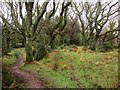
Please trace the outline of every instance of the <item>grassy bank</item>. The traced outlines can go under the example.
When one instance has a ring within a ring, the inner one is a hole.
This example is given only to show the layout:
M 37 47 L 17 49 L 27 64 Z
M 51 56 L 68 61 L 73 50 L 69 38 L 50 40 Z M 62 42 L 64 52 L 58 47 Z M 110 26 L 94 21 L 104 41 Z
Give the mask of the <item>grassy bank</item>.
M 106 88 L 110 88 L 117 87 L 118 77 L 118 55 L 116 50 L 114 50 L 110 52 L 102 53 L 98 52 L 94 52 L 90 50 L 85 50 L 80 47 L 73 48 L 67 47 L 63 49 L 58 49 L 54 50 L 45 57 L 44 59 L 39 61 L 35 61 L 30 64 L 25 65 L 21 66 L 22 71 L 23 70 L 27 70 L 35 73 L 48 83 L 48 87 L 63 88 L 67 87 L 72 88 L 80 87 L 85 88 L 99 88 L 97 87 Z M 3 62 L 6 63 L 12 64 L 14 61 L 15 60 L 14 57 L 13 52 L 14 54 L 15 50 L 11 52 L 11 55 L 13 56 L 7 57 L 3 57 Z M 24 55 L 24 51 L 23 49 L 23 53 Z M 25 58 L 25 55 L 24 56 Z

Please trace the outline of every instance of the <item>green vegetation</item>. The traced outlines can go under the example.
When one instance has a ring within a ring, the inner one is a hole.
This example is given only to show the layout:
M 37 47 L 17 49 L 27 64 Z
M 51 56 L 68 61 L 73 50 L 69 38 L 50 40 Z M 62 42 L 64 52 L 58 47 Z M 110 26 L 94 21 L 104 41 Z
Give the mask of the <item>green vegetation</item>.
M 16 56 L 17 54 L 21 54 L 24 58 L 26 57 L 25 53 L 25 49 L 24 48 L 18 49 L 19 48 L 15 49 L 8 53 L 10 55 L 6 55 L 2 57 L 2 63 L 9 65 L 10 65 L 14 64 L 16 60 Z
M 26 64 L 20 68 L 23 70 L 25 70 L 33 72 L 39 75 L 40 77 L 41 78 L 47 82 L 48 86 L 48 87 L 63 88 L 67 87 L 72 88 L 80 87 L 89 88 L 89 87 L 94 88 L 99 88 L 97 87 L 106 88 L 112 88 L 117 87 L 118 77 L 118 72 L 117 74 L 118 66 L 118 57 L 117 52 L 116 50 L 104 53 L 96 52 L 94 52 L 90 50 L 85 50 L 81 47 L 66 47 L 62 49 L 56 49 L 54 50 L 41 60 L 39 61 L 34 61 L 30 64 Z M 3 57 L 3 63 L 13 64 L 13 63 L 15 60 L 13 56 L 14 52 L 17 50 L 17 49 L 10 52 L 10 53 L 12 56 Z M 73 73 L 71 75 L 71 72 L 75 72 Z M 74 79 L 70 79 L 73 77 L 74 77 Z M 72 68 L 73 66 L 74 68 L 74 69 Z
M 25 87 L 24 83 L 23 83 L 19 81 L 18 80 L 10 71 L 11 69 L 11 65 L 13 65 L 15 63 L 16 59 L 16 54 L 21 54 L 22 52 L 22 54 L 25 58 L 24 49 L 25 48 L 20 48 L 22 49 L 16 49 L 12 50 L 9 54 L 8 52 L 8 55 L 4 55 L 2 58 L 2 75 L 3 73 L 2 86 L 4 88 L 17 88 L 15 89 L 20 88 L 25 88 Z M 21 66 L 22 66 L 25 64 L 23 63 Z
M 68 78 L 63 76 L 63 75 L 58 72 L 51 70 L 50 70 L 46 67 L 42 65 L 42 66 L 39 64 L 28 64 L 30 65 L 26 65 L 22 67 L 20 67 L 24 70 L 32 71 L 33 72 L 39 74 L 40 78 L 42 78 L 47 82 L 48 86 L 48 87 L 61 88 L 67 88 L 65 87 L 70 88 L 74 88 L 78 86 L 72 81 Z
M 0 23 L 0 28 L 2 32 L 0 32 L 2 43 L 0 49 L 2 53 L 0 58 L 4 66 L 3 68 L 3 72 L 5 83 L 3 87 L 14 87 L 14 81 L 18 80 L 14 76 L 15 76 L 26 84 L 26 87 L 46 87 L 40 78 L 40 80 L 32 73 L 35 73 L 47 83 L 48 87 L 61 88 L 93 88 L 112 88 L 118 86 L 118 72 L 117 74 L 118 66 L 118 57 L 116 49 L 120 48 L 120 43 L 118 39 L 119 27 L 119 22 L 115 19 L 118 17 L 118 13 L 120 8 L 117 8 L 119 1 L 101 2 L 98 1 L 94 3 L 88 2 L 82 2 L 78 0 L 77 1 L 73 0 L 72 1 L 62 0 L 61 2 L 57 2 L 57 0 L 48 0 L 42 1 L 42 0 L 34 2 L 35 0 L 32 2 L 15 2 L 17 3 L 9 2 L 1 2 L 0 4 L 1 8 L 0 20 L 3 23 Z M 13 72 L 13 75 L 10 73 L 8 72 Z M 25 11 L 23 14 L 23 10 Z
M 9 62 L 5 64 L 5 61 L 4 64 L 2 66 L 2 75 L 3 73 L 2 82 L 2 87 L 5 88 L 16 88 L 14 89 L 21 88 L 25 88 L 25 87 L 24 83 L 23 83 L 19 81 L 18 80 L 10 71 L 10 67 L 11 68 L 9 64 L 10 64 L 14 61 L 11 60 L 11 63 Z M 6 60 L 7 60 L 7 59 L 6 58 Z M 6 64 L 7 64 L 7 65 L 6 66 Z

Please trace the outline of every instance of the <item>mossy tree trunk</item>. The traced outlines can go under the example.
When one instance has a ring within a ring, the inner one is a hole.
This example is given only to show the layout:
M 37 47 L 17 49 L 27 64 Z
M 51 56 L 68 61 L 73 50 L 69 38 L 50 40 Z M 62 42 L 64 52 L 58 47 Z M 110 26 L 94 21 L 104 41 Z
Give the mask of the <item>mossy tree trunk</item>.
M 39 35 L 35 35 L 37 34 L 35 33 L 37 29 L 39 22 L 43 16 L 46 11 L 47 6 L 49 2 L 45 1 L 43 4 L 42 8 L 43 6 L 43 8 L 41 12 L 42 13 L 39 13 L 34 21 L 34 23 L 31 21 L 33 21 L 32 18 L 33 17 L 32 14 L 33 16 L 32 9 L 33 11 L 34 2 L 25 2 L 26 11 L 27 13 L 26 24 L 26 28 L 27 28 L 25 33 L 26 37 L 25 45 L 26 55 L 26 63 L 29 63 L 33 61 L 33 48 L 32 50 L 33 46 L 33 40 L 34 42 L 33 38 L 37 37 Z M 38 12 L 40 12 L 39 9 Z
M 26 52 L 26 62 L 29 63 L 32 61 L 33 61 L 33 57 L 32 52 L 33 51 L 32 48 L 32 11 L 34 3 L 35 2 L 25 2 L 25 3 L 27 14 L 26 23 L 27 21 L 26 26 L 27 24 L 26 38 L 25 48 Z
M 3 26 L 3 30 L 2 35 L 3 35 L 2 40 L 2 54 L 4 55 L 9 53 L 7 52 L 9 52 L 11 47 L 10 46 L 10 32 L 8 28 L 10 28 L 6 25 L 8 24 L 4 24 Z
M 5 17 L 4 13 L 0 15 L 0 16 L 4 22 L 8 24 L 12 30 L 13 30 L 17 33 L 23 36 L 24 38 L 24 42 L 23 44 L 25 45 L 26 55 L 26 62 L 29 63 L 32 61 L 33 61 L 33 42 L 37 37 L 40 33 L 40 31 L 38 34 L 37 30 L 39 23 L 43 17 L 44 13 L 46 12 L 47 6 L 50 1 L 51 0 L 46 0 L 42 5 L 40 10 L 39 7 L 41 6 L 39 6 L 37 1 L 37 4 L 33 3 L 35 2 L 30 2 L 30 0 L 27 1 L 29 2 L 17 2 L 19 3 L 8 2 L 5 7 L 7 7 L 8 12 L 12 12 L 10 14 L 10 16 L 12 23 L 7 20 L 10 18 L 5 18 Z M 51 18 L 55 13 L 57 9 L 55 2 L 55 0 L 53 0 L 53 10 L 50 11 L 50 15 L 48 17 L 48 22 Z M 71 2 L 67 2 L 65 5 L 65 1 L 62 5 L 62 9 L 60 15 L 61 16 L 63 16 L 64 13 L 66 8 L 71 4 Z M 33 11 L 34 9 L 33 8 L 34 4 L 36 5 L 35 8 L 35 9 L 37 8 L 37 14 L 36 16 L 35 11 L 33 15 Z M 24 14 L 23 15 L 22 11 L 24 8 L 23 9 L 23 4 L 25 4 L 25 9 L 26 13 Z M 56 26 L 55 24 L 55 29 L 58 28 L 59 24 L 63 21 L 59 22 Z M 8 5 L 11 8 L 9 9 L 8 10 Z M 17 7 L 20 9 L 17 9 L 15 8 Z M 18 10 L 20 11 L 18 12 L 17 10 Z M 65 14 L 64 16 L 66 16 Z M 22 23 L 21 21 L 22 19 Z M 32 22 L 33 21 L 35 22 Z

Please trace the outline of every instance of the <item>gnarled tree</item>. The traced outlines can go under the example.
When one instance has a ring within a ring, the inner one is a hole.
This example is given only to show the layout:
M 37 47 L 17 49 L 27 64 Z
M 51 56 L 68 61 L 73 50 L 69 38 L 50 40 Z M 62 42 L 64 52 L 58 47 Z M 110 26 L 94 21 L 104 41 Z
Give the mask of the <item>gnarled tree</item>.
M 47 11 L 47 7 L 50 1 L 51 0 L 47 0 L 42 4 L 41 8 L 38 1 L 36 2 L 38 3 L 27 1 L 29 2 L 5 2 L 1 4 L 4 4 L 4 8 L 6 8 L 7 13 L 8 11 L 7 17 L 9 17 L 9 19 L 5 17 L 6 15 L 6 14 L 3 9 L 1 9 L 1 13 L 0 17 L 1 17 L 3 22 L 8 23 L 6 24 L 10 26 L 13 31 L 19 34 L 23 38 L 24 46 L 25 44 L 26 58 L 26 62 L 29 63 L 32 61 L 33 61 L 33 42 L 37 37 L 38 35 L 39 37 L 39 33 L 37 29 L 38 29 L 39 23 L 42 19 L 44 15 Z M 68 2 L 65 5 L 65 0 L 62 5 L 62 8 L 60 14 L 60 18 L 59 22 L 55 25 L 53 26 L 55 27 L 51 29 L 57 30 L 57 29 L 63 20 L 65 22 L 63 18 L 65 18 L 67 9 L 67 7 L 72 3 Z M 52 16 L 55 14 L 56 10 L 56 5 L 55 0 L 53 0 L 53 7 L 48 16 L 47 22 L 49 22 Z M 63 27 L 63 29 L 65 25 L 64 23 Z M 55 36 L 53 35 L 52 35 L 52 38 Z M 54 40 L 52 39 L 51 39 L 51 41 Z M 52 45 L 52 44 L 51 42 L 51 47 Z
M 80 1 L 79 6 L 74 2 L 73 1 L 73 5 L 75 9 L 73 9 L 73 11 L 79 18 L 80 24 L 80 28 L 81 26 L 80 32 L 83 38 L 83 45 L 85 46 L 92 45 L 92 47 L 94 47 L 95 50 L 97 45 L 99 44 L 97 44 L 98 42 L 99 37 L 100 39 L 101 34 L 104 30 L 104 28 L 112 17 L 112 19 L 117 16 L 118 16 L 117 14 L 120 10 L 120 8 L 117 8 L 117 6 L 118 2 L 113 2 L 111 1 L 103 3 L 99 1 L 95 3 L 89 2 L 83 2 L 85 3 L 81 2 Z M 113 32 L 118 31 L 117 27 L 114 31 L 113 29 Z

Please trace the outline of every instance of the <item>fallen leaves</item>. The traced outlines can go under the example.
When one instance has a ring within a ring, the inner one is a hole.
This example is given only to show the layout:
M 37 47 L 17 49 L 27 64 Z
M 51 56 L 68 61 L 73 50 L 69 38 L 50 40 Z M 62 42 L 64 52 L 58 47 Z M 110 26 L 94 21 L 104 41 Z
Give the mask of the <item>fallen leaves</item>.
M 49 59 L 52 55 L 53 57 L 50 61 L 52 62 L 52 60 L 56 62 L 58 61 L 59 66 L 57 65 L 58 67 L 57 72 L 58 72 L 66 76 L 72 71 L 73 71 L 79 75 L 75 77 L 78 77 L 80 75 L 86 79 L 87 80 L 91 79 L 94 83 L 101 82 L 99 83 L 104 82 L 101 79 L 101 77 L 103 77 L 107 82 L 107 78 L 109 77 L 105 78 L 103 76 L 105 76 L 105 74 L 109 74 L 110 76 L 115 74 L 110 73 L 112 72 L 115 73 L 115 70 L 109 69 L 110 65 L 114 60 L 115 62 L 115 56 L 113 56 L 110 54 L 102 53 L 102 54 L 100 53 L 88 50 L 86 51 L 87 50 L 80 51 L 80 50 L 76 48 L 72 48 L 72 52 L 69 52 L 69 50 L 64 49 L 59 52 L 58 52 L 55 50 L 52 54 L 51 52 Z M 48 63 L 47 68 L 51 70 L 53 70 L 54 64 L 54 63 L 46 62 Z M 115 82 L 113 84 L 113 85 L 109 83 L 111 85 L 115 87 L 116 87 L 116 84 L 114 84 Z M 102 76 L 101 76 L 102 73 L 104 75 Z M 101 86 L 104 86 L 102 83 Z M 107 85 L 105 82 L 104 83 Z M 84 53 L 85 52 L 87 53 Z M 71 66 L 72 65 L 74 66 Z M 81 75 L 82 74 L 84 75 Z
M 80 56 L 81 52 L 81 51 L 79 51 L 78 53 Z
M 63 65 L 67 63 L 68 62 L 64 61 L 60 63 L 63 64 Z
M 84 61 L 86 59 L 82 57 L 81 56 L 80 61 Z
M 113 58 L 112 56 L 107 56 L 105 59 L 109 60 Z
M 71 54 L 67 54 L 66 57 L 69 57 L 70 55 Z
M 98 61 L 94 64 L 97 65 L 101 65 L 105 63 L 102 61 Z
M 66 49 L 62 52 L 67 52 L 67 49 Z
M 78 51 L 78 48 L 74 48 L 73 51 L 76 52 Z
M 32 63 L 38 65 L 40 64 L 38 62 L 34 60 Z
M 50 68 L 54 66 L 51 64 L 46 65 Z
M 98 60 L 95 64 L 95 65 L 99 65 L 99 64 Z
M 86 67 L 84 65 L 81 67 L 84 71 Z
M 73 60 L 73 59 L 74 58 L 70 59 L 70 62 L 74 61 Z
M 59 56 L 59 59 L 63 59 L 63 57 L 61 56 Z
M 58 52 L 58 50 L 54 50 L 53 52 Z
M 68 66 L 64 66 L 64 70 L 67 70 L 71 68 Z

